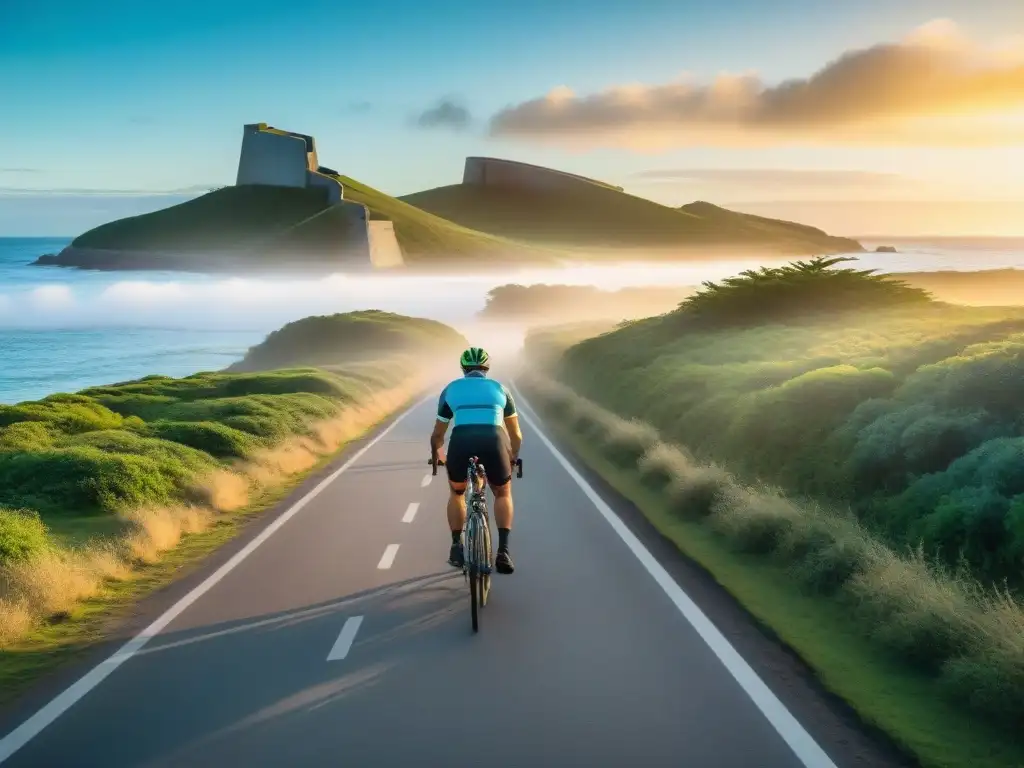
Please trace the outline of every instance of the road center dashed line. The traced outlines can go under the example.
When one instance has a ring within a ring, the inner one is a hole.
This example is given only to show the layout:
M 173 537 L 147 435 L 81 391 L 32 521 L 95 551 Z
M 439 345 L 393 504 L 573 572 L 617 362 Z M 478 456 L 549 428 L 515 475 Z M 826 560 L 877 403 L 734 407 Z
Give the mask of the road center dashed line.
M 421 487 L 426 487 L 430 484 L 432 479 L 432 475 L 428 474 L 421 480 Z
M 419 506 L 419 502 L 413 502 L 408 505 L 408 507 L 402 518 L 402 523 L 411 523 L 413 520 L 418 510 Z
M 378 569 L 390 569 L 394 561 L 400 545 L 398 544 L 389 544 L 385 550 L 377 566 Z
M 331 649 L 327 657 L 327 661 L 332 661 L 344 659 L 347 655 L 351 647 L 363 620 L 364 616 L 355 616 L 347 619 L 341 630 L 339 635 Z

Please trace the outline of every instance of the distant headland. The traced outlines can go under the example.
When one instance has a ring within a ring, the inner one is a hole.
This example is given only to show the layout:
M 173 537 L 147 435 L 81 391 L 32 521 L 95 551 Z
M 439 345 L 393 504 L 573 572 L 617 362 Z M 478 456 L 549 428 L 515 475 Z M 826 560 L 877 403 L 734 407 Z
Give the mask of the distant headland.
M 603 259 L 691 260 L 754 254 L 793 256 L 862 252 L 861 244 L 805 225 L 735 212 L 701 201 L 674 209 L 624 192 L 620 187 L 556 170 L 497 158 L 467 157 L 461 183 L 395 198 L 321 165 L 314 137 L 257 123 L 244 125 L 235 184 L 158 211 L 106 223 L 80 235 L 60 253 L 41 256 L 34 264 L 98 270 L 174 270 L 205 272 L 272 271 L 346 271 L 466 267 L 507 267 L 509 262 L 544 264 Z

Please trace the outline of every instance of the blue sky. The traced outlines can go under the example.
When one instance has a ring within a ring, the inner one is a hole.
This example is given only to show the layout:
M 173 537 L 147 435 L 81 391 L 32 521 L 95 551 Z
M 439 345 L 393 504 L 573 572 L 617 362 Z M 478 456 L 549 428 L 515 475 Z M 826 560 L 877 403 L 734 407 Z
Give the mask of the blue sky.
M 233 183 L 242 123 L 262 121 L 315 135 L 323 163 L 395 195 L 459 181 L 465 155 L 488 154 L 539 163 L 623 183 L 636 192 L 671 202 L 701 195 L 699 186 L 634 181 L 631 174 L 662 168 L 770 168 L 878 171 L 970 180 L 969 169 L 997 169 L 1024 155 L 1011 149 L 973 149 L 970 155 L 935 148 L 693 147 L 643 153 L 614 145 L 581 150 L 486 135 L 486 119 L 505 107 L 540 97 L 559 85 L 585 95 L 620 83 L 664 84 L 685 71 L 707 79 L 722 71 L 754 71 L 767 82 L 809 76 L 845 51 L 899 38 L 931 18 L 949 17 L 973 37 L 986 38 L 1024 27 L 1024 4 L 1016 0 L 739 0 L 717 3 L 680 0 L 559 0 L 392 2 L 185 0 L 162 4 L 121 0 L 41 0 L 0 6 L 0 234 L 72 234 L 101 205 L 139 205 L 113 194 L 89 215 L 59 211 L 21 190 L 91 196 L 90 190 L 155 193 Z M 464 130 L 418 128 L 413 118 L 445 97 L 466 106 L 474 121 Z M 749 198 L 768 199 L 770 191 L 750 188 Z M 720 196 L 743 197 L 744 190 L 718 190 Z

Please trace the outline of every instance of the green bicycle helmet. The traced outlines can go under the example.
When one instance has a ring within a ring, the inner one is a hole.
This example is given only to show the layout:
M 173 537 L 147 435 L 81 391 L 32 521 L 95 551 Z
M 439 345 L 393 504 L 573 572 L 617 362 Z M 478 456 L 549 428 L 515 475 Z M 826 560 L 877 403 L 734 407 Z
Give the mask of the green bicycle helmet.
M 484 349 L 477 347 L 471 347 L 463 352 L 460 359 L 460 366 L 464 369 L 478 369 L 489 370 L 489 355 Z

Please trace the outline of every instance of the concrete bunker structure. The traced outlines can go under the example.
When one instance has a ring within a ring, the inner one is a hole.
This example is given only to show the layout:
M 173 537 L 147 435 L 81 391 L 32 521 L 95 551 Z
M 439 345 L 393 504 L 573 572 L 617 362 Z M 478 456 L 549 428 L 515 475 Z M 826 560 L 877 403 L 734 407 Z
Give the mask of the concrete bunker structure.
M 320 165 L 315 139 L 310 135 L 280 129 L 264 123 L 244 124 L 236 185 L 260 185 L 299 188 L 323 188 L 329 208 L 294 226 L 304 226 L 320 216 L 344 216 L 353 235 L 338 247 L 347 256 L 366 259 L 366 263 L 374 267 L 395 267 L 405 263 L 391 222 L 372 220 L 365 205 L 344 199 L 344 185 L 336 170 Z
M 585 185 L 591 187 L 595 185 L 616 191 L 622 192 L 623 188 L 585 177 L 544 167 L 499 158 L 481 157 L 466 157 L 462 184 L 469 185 L 523 189 L 537 191 L 570 191 Z
M 264 123 L 245 124 L 236 181 L 236 185 L 263 185 L 304 188 L 321 187 L 326 190 L 328 202 L 333 205 L 342 202 L 344 195 L 344 188 L 335 170 L 320 166 L 314 136 L 281 130 Z

